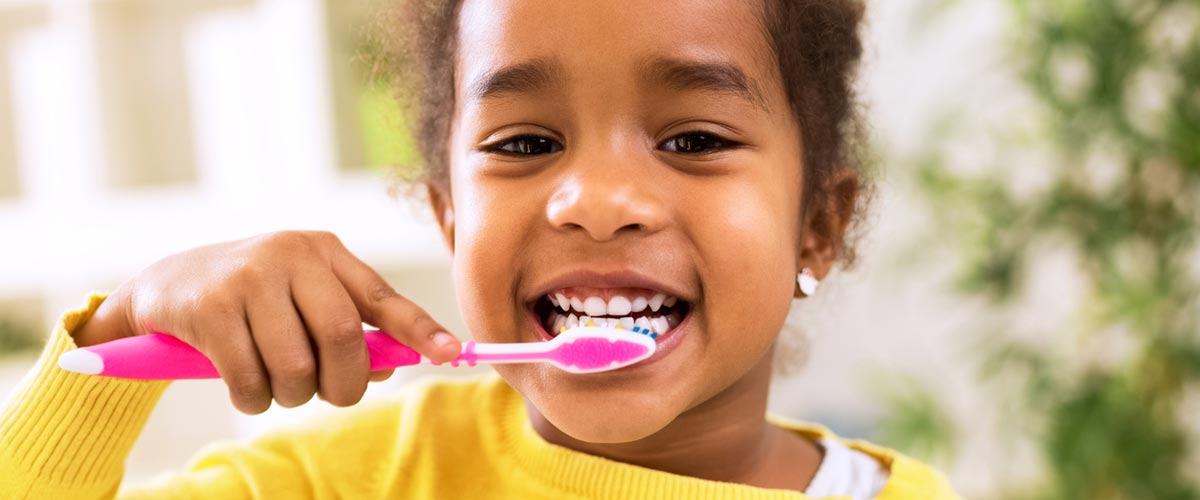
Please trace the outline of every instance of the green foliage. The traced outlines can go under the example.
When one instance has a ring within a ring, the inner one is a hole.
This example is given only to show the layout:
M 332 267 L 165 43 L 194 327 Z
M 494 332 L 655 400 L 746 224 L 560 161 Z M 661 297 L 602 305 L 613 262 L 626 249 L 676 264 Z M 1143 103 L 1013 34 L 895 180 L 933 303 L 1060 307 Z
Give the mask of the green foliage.
M 406 127 L 403 113 L 394 93 L 394 87 L 386 81 L 377 80 L 364 84 L 358 97 L 358 113 L 367 166 L 374 168 L 384 168 L 389 169 L 398 165 L 401 168 L 414 168 L 417 164 L 416 148 Z
M 389 22 L 392 18 L 389 9 L 395 7 L 392 3 L 356 0 L 360 5 L 359 16 L 349 20 L 349 25 L 361 27 L 352 34 L 352 56 L 349 60 L 351 77 L 355 88 L 356 125 L 361 136 L 363 159 L 367 168 L 381 172 L 396 172 L 407 178 L 416 172 L 411 171 L 419 167 L 419 156 L 407 124 L 409 117 L 401 103 L 398 91 L 413 84 L 405 81 L 395 70 L 400 56 L 389 47 L 396 42 L 391 39 L 399 35 L 398 27 Z
M 1200 474 L 1194 461 L 1198 453 L 1197 416 L 1185 414 L 1184 399 L 1200 390 L 1200 246 L 1197 239 L 1200 204 L 1200 3 L 1190 0 L 1006 0 L 1012 18 L 1007 45 L 1028 98 L 1028 109 L 1017 108 L 1010 123 L 999 131 L 941 126 L 930 135 L 929 149 L 908 163 L 936 226 L 958 259 L 960 292 L 989 299 L 1000 319 L 1017 312 L 1035 280 L 1029 273 L 1048 247 L 1071 255 L 1081 277 L 1083 298 L 1068 322 L 1038 333 L 1015 331 L 1003 318 L 984 330 L 994 338 L 984 344 L 983 373 L 1004 411 L 1012 413 L 1007 430 L 1037 441 L 1044 466 L 1042 481 L 1022 496 L 1051 499 L 1200 499 Z M 954 162 L 946 144 L 994 141 L 997 154 L 982 168 L 966 172 Z M 1046 181 L 1029 185 L 1015 180 L 1031 170 Z M 961 110 L 948 123 L 962 124 L 968 110 Z M 1036 165 L 1022 165 L 1030 156 L 1044 160 Z
M 44 345 L 44 339 L 40 338 L 36 330 L 21 322 L 8 319 L 0 318 L 0 356 L 36 353 Z
M 897 378 L 893 375 L 881 375 L 874 378 L 877 385 L 873 391 L 888 410 L 888 416 L 876 429 L 875 440 L 886 445 L 929 460 L 945 462 L 953 459 L 958 440 L 955 422 L 942 407 L 935 394 L 922 382 L 911 377 Z

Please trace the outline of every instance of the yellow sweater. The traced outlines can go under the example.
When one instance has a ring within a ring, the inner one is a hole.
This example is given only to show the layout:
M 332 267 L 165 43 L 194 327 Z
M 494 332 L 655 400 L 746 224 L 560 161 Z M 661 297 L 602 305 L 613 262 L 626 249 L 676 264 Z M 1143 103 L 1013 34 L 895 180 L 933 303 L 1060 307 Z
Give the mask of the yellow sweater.
M 682 498 L 807 499 L 802 493 L 697 479 L 647 469 L 569 450 L 544 441 L 530 427 L 521 397 L 495 374 L 477 380 L 417 382 L 395 396 L 366 402 L 352 408 L 329 411 L 302 424 L 276 430 L 247 443 L 209 445 L 180 472 L 167 474 L 146 485 L 121 485 L 125 458 L 168 382 L 123 380 L 67 373 L 55 366 L 58 355 L 75 347 L 70 333 L 93 313 L 105 296 L 94 294 L 83 308 L 64 314 L 40 359 L 0 412 L 0 499 L 194 498 L 255 499 L 314 498 L 330 499 L 421 498 L 552 498 L 671 499 Z M 850 440 L 847 444 L 876 458 L 890 468 L 890 477 L 879 499 L 957 499 L 942 476 L 925 465 L 890 450 Z M 812 440 L 831 435 L 825 428 L 771 417 L 772 421 Z

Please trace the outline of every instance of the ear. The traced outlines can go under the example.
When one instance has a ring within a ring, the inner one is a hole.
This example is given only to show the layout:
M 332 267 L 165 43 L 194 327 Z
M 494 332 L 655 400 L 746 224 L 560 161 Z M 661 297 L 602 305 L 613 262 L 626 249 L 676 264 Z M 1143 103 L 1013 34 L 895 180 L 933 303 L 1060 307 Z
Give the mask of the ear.
M 860 178 L 855 170 L 848 168 L 837 168 L 819 190 L 824 194 L 823 198 L 815 200 L 818 204 L 812 207 L 805 222 L 799 257 L 799 268 L 809 267 L 813 271 L 817 279 L 823 279 L 829 274 L 839 255 L 844 237 L 854 214 L 860 187 Z
M 454 252 L 454 211 L 450 194 L 447 188 L 442 187 L 430 182 L 426 184 L 427 193 L 431 206 L 443 235 L 446 244 L 452 256 Z

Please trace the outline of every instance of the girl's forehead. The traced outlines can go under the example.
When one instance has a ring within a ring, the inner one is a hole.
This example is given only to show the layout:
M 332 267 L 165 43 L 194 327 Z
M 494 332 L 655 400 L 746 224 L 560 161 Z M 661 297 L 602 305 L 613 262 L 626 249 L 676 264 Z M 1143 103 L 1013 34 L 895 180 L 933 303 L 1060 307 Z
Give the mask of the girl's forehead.
M 700 61 L 713 63 L 715 71 L 706 72 L 719 84 L 737 84 L 739 75 L 747 97 L 762 101 L 762 82 L 773 73 L 773 57 L 763 26 L 760 3 L 746 0 L 621 0 L 611 1 L 515 0 L 465 0 L 459 16 L 456 72 L 462 95 L 478 94 L 485 89 L 474 88 L 498 67 L 525 65 L 529 69 L 524 76 L 547 80 L 617 76 L 615 71 L 648 76 L 647 68 L 658 68 L 658 73 L 671 73 L 663 62 Z

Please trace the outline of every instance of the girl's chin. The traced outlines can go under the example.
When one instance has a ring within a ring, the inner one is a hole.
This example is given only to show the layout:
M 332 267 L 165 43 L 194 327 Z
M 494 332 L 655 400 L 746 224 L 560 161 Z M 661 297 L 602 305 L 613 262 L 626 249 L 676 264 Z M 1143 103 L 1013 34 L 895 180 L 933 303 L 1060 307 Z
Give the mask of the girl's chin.
M 590 443 L 626 443 L 641 440 L 662 430 L 679 416 L 665 401 L 633 401 L 623 398 L 619 401 L 604 401 L 584 396 L 578 400 L 574 398 L 552 397 L 550 402 L 544 404 L 535 397 L 527 401 L 542 418 L 560 432 L 575 440 Z
M 669 357 L 644 366 L 651 369 L 623 369 L 595 374 L 570 374 L 548 365 L 493 365 L 497 372 L 524 397 L 530 417 L 537 418 L 534 411 L 547 423 L 569 438 L 589 443 L 623 443 L 641 440 L 664 429 L 689 407 L 694 398 L 687 388 L 691 386 L 689 376 L 668 376 L 677 373 Z M 662 381 L 673 378 L 671 384 Z

